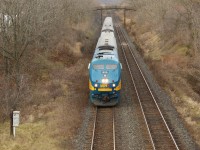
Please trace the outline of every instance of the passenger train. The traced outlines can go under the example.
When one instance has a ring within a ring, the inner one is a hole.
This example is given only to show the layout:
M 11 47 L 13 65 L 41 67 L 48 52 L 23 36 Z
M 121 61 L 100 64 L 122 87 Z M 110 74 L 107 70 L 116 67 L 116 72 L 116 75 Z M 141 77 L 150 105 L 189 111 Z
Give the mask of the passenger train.
M 121 74 L 122 66 L 119 60 L 115 35 L 114 31 L 113 22 L 111 17 L 106 17 L 105 19 L 101 30 L 101 34 L 98 40 L 93 57 L 91 62 L 88 66 L 89 72 L 89 79 L 90 99 L 91 103 L 92 103 L 97 106 L 113 106 L 119 103 L 120 98 L 121 82 Z

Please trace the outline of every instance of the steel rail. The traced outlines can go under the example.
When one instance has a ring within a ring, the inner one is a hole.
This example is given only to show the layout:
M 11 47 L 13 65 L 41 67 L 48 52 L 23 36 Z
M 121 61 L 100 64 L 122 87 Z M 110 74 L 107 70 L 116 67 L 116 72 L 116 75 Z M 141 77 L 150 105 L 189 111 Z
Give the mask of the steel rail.
M 120 26 L 117 28 L 119 28 L 124 39 L 129 50 L 130 50 L 132 57 L 133 57 L 138 69 L 139 69 L 140 73 L 142 76 L 143 80 L 144 80 L 147 87 L 151 95 L 151 97 L 152 97 L 157 109 L 158 110 L 161 117 L 164 123 L 166 128 L 167 128 L 168 133 L 169 133 L 172 140 L 177 150 L 179 150 L 178 144 L 176 142 L 170 130 L 164 117 L 160 109 L 154 96 L 147 82 L 145 77 L 144 76 L 144 75 L 141 70 L 139 65 L 133 53 L 128 41 L 127 37 L 126 37 L 124 32 L 122 30 Z M 127 65 L 129 69 L 129 72 L 131 71 L 129 66 L 128 63 L 127 59 L 125 55 L 126 55 L 124 51 L 123 45 L 121 45 L 122 49 L 123 49 L 123 53 L 125 57 Z M 120 40 L 122 41 L 119 35 L 119 31 L 117 30 L 118 35 Z M 133 78 L 131 73 L 130 73 L 131 75 L 131 76 L 133 82 Z M 138 93 L 136 90 L 137 95 L 138 97 Z M 140 103 L 141 105 L 141 102 L 139 98 Z M 151 138 L 153 141 L 152 137 L 151 135 Z M 135 87 L 135 82 L 134 85 Z M 145 121 L 146 123 L 146 118 Z M 149 129 L 148 130 L 149 132 Z M 154 147 L 155 149 L 155 146 Z
M 149 135 L 152 145 L 153 149 L 155 150 L 155 145 L 153 141 L 152 135 L 151 134 L 150 129 L 148 125 L 147 120 L 145 115 L 144 110 L 141 103 L 140 97 L 138 91 L 136 87 L 135 80 L 134 82 L 133 76 L 131 72 L 131 70 L 127 59 L 126 54 L 125 54 L 123 45 L 121 45 L 122 50 L 124 55 L 125 60 L 130 74 L 131 78 L 132 81 L 137 95 L 139 102 L 142 112 L 145 123 L 148 131 Z M 118 24 L 116 27 L 117 30 L 116 30 L 120 41 L 121 41 L 120 34 L 119 35 L 119 30 L 117 28 L 120 28 Z
M 164 123 L 166 128 L 167 128 L 168 131 L 170 135 L 172 140 L 173 140 L 174 144 L 175 145 L 177 150 L 179 150 L 178 144 L 176 142 L 169 128 L 169 126 L 168 126 L 166 121 L 161 111 L 155 98 L 149 86 L 149 84 L 148 84 L 146 79 L 143 73 L 142 72 L 142 71 L 136 59 L 130 46 L 129 46 L 127 37 L 125 36 L 121 28 L 120 27 L 121 31 L 121 32 L 124 38 L 127 43 L 127 45 L 132 55 L 132 57 L 133 57 L 136 64 L 140 72 L 140 73 L 142 76 L 149 91 L 152 97 L 157 108 Z
M 116 150 L 116 146 L 115 133 L 115 108 L 113 108 L 113 138 L 114 150 Z
M 95 141 L 94 143 L 95 137 L 96 127 L 97 123 L 98 107 L 96 107 L 96 111 L 93 127 L 92 134 L 92 138 L 91 143 L 90 150 L 94 150 L 94 145 Z M 112 123 L 113 131 L 112 129 L 113 135 L 112 133 L 113 137 L 113 150 L 116 150 L 116 146 L 115 133 L 115 114 L 114 116 L 115 112 L 115 109 L 114 108 L 110 108 L 113 109 L 112 113 L 113 111 L 112 118 Z
M 94 123 L 93 128 L 93 132 L 92 130 L 93 133 L 92 135 L 91 148 L 89 149 L 93 150 L 94 144 L 95 131 L 96 127 L 97 115 L 98 111 L 98 107 L 96 107 L 96 111 Z

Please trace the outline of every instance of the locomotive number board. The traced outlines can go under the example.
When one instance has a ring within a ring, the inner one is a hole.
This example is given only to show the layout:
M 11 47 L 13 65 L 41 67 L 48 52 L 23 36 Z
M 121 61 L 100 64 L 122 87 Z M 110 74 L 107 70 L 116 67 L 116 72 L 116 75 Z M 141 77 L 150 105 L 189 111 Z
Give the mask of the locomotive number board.
M 101 88 L 105 88 L 108 87 L 108 84 L 101 84 L 100 86 Z

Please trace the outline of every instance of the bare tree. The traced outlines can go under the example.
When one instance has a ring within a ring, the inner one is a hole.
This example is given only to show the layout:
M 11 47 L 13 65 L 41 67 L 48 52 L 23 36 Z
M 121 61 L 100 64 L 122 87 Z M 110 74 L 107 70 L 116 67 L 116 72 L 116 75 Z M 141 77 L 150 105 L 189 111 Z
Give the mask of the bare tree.
M 30 68 L 31 64 L 30 55 L 36 55 L 36 53 L 47 54 L 50 50 L 54 48 L 56 44 L 59 40 L 59 36 L 62 35 L 63 29 L 70 27 L 84 20 L 84 19 L 88 14 L 88 9 L 90 8 L 91 0 L 82 1 L 80 0 L 15 0 L 0 0 L 0 59 L 1 65 L 3 70 L 0 71 L 1 76 L 0 78 L 1 86 L 0 90 L 1 102 L 1 109 L 7 116 L 11 108 L 15 108 L 24 103 L 23 100 L 30 99 L 30 92 L 28 96 L 28 93 L 30 85 L 28 83 L 28 72 L 25 71 L 24 67 Z
M 200 46 L 200 24 L 199 26 L 200 22 L 200 4 L 199 2 L 195 2 L 187 0 L 184 0 L 183 3 L 186 10 L 187 11 L 186 14 L 187 19 L 189 28 L 190 28 L 191 32 L 192 45 L 194 50 L 194 55 L 197 56 L 199 55 L 200 51 L 199 52 Z
M 53 29 L 53 24 L 55 24 L 57 15 L 55 11 L 58 10 L 57 3 L 53 4 L 50 0 L 49 3 L 45 3 L 45 1 L 33 0 L 1 0 L 1 23 L 0 30 L 1 28 L 0 37 L 0 42 L 2 46 L 0 46 L 0 53 L 3 58 L 4 64 L 5 87 L 4 94 L 6 100 L 9 107 L 4 107 L 8 109 L 10 107 L 15 108 L 19 102 L 24 91 L 22 90 L 24 86 L 24 74 L 21 69 L 23 64 L 28 62 L 23 62 L 23 57 L 29 53 L 31 49 L 33 49 L 37 45 L 43 43 L 47 44 L 48 38 L 51 34 Z

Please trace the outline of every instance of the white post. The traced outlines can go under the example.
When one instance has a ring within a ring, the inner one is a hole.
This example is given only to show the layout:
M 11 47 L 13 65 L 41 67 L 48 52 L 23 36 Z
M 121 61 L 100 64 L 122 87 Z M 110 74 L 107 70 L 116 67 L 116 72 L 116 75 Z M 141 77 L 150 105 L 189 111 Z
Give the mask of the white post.
M 19 125 L 20 120 L 19 119 L 20 111 L 13 111 L 13 136 L 15 139 L 16 133 L 16 127 L 20 126 Z
M 13 126 L 13 133 L 14 139 L 16 134 L 15 126 Z

